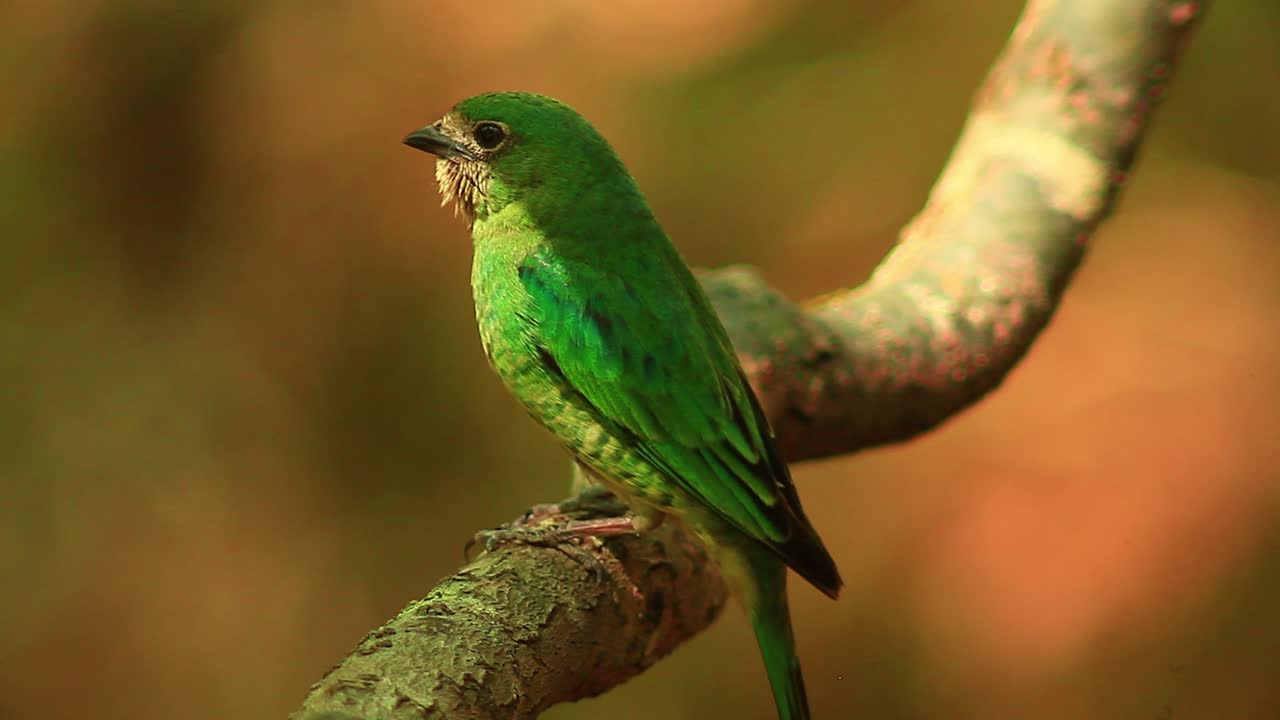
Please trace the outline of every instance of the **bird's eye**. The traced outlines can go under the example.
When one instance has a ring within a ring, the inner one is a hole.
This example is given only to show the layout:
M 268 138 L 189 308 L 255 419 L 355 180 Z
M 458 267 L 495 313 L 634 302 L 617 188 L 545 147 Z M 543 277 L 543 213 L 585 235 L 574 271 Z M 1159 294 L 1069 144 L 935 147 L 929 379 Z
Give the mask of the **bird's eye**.
M 505 139 L 507 135 L 506 131 L 501 125 L 491 122 L 481 122 L 474 127 L 473 136 L 475 140 L 482 148 L 490 150 L 499 146 Z

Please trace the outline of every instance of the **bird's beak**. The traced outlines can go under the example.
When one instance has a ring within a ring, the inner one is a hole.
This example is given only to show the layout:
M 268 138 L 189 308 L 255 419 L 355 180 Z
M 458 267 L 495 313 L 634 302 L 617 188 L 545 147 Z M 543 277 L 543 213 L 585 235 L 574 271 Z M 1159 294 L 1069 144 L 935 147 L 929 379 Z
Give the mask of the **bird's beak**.
M 403 141 L 406 145 L 431 154 L 443 159 L 454 160 L 462 159 L 471 160 L 478 159 L 469 149 L 453 140 L 443 133 L 436 125 L 425 127 L 406 136 Z

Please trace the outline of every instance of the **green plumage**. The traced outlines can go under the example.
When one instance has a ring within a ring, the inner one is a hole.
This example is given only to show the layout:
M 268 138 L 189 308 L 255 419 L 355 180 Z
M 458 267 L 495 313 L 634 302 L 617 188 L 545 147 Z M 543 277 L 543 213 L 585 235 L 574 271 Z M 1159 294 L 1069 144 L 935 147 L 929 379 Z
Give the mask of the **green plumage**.
M 607 143 L 575 110 L 549 98 L 523 93 L 497 93 L 467 99 L 440 121 L 405 141 L 441 156 L 436 173 L 446 198 L 453 198 L 472 224 L 475 256 L 472 279 L 480 334 L 490 362 L 513 394 L 569 449 L 589 474 L 620 494 L 640 516 L 676 515 L 707 541 L 752 620 L 782 718 L 798 720 L 809 716 L 786 607 L 784 562 L 833 598 L 841 584 L 835 565 L 803 511 L 769 428 L 723 329 L 702 290 L 658 224 L 638 188 Z

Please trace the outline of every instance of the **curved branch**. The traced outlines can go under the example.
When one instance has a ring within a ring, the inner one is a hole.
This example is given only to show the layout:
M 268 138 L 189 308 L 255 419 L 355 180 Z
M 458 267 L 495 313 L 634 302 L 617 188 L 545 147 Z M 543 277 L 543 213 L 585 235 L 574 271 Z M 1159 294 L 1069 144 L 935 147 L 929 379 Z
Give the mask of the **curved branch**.
M 447 718 L 451 720 L 533 718 L 553 704 L 599 694 L 639 673 L 712 623 L 728 599 L 726 589 L 702 546 L 673 521 L 644 536 L 613 540 L 604 548 L 562 548 L 515 545 L 482 555 L 369 635 L 323 680 L 314 686 L 297 718 Z M 567 516 L 619 515 L 625 508 L 579 512 L 572 499 L 560 506 Z
M 1202 3 L 1190 0 L 1032 0 L 976 98 L 962 136 L 922 212 L 903 230 L 900 242 L 864 286 L 796 306 L 771 289 L 752 271 L 737 267 L 705 275 L 703 280 L 777 431 L 781 449 L 791 461 L 845 453 L 914 436 L 954 415 L 997 386 L 1045 326 L 1081 259 L 1092 231 L 1111 209 Z M 602 692 L 640 672 L 713 621 L 725 602 L 724 586 L 694 540 L 675 522 L 656 533 L 585 550 L 604 568 L 617 556 L 623 569 L 597 577 L 580 561 L 556 548 L 512 547 L 485 554 L 367 638 L 311 690 L 296 718 L 532 718 L 550 705 Z
M 735 269 L 709 276 L 706 283 L 791 461 L 826 457 L 915 436 L 962 411 L 999 384 L 1045 326 L 1080 261 L 1093 230 L 1106 217 L 1128 176 L 1140 141 L 1203 3 L 1183 0 L 1035 0 L 1027 6 L 1007 46 L 976 95 L 964 130 L 923 211 L 901 233 L 899 243 L 862 287 L 813 300 L 802 310 L 784 300 L 750 271 Z

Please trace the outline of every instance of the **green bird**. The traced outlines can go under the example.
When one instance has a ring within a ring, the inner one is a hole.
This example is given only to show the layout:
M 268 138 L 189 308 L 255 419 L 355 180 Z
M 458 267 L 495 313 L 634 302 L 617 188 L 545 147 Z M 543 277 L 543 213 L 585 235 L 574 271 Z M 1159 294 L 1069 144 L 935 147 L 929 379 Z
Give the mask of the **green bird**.
M 440 120 L 405 137 L 405 144 L 437 156 L 436 175 L 442 193 L 468 221 L 474 245 L 472 284 L 479 331 L 488 359 L 509 390 L 570 452 L 587 477 L 617 494 L 631 508 L 631 517 L 615 521 L 583 521 L 584 534 L 645 531 L 669 515 L 677 517 L 707 545 L 753 625 L 781 719 L 804 720 L 810 716 L 788 610 L 785 584 L 787 565 L 834 600 L 842 584 L 834 562 L 803 511 L 787 467 L 778 454 L 771 429 L 747 381 L 725 331 L 704 292 L 653 215 L 638 186 L 606 140 L 576 111 L 555 99 L 528 93 L 500 92 L 464 99 Z

